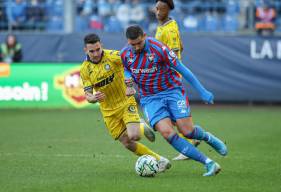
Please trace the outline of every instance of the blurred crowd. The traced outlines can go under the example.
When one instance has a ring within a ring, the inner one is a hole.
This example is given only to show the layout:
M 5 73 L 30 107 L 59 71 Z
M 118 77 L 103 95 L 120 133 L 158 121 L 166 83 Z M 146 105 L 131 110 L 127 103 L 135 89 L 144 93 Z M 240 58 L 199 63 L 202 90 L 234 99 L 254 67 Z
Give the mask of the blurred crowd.
M 0 30 L 27 30 L 50 31 L 63 31 L 64 25 L 64 3 L 75 2 L 75 32 L 83 32 L 89 30 L 103 30 L 109 32 L 122 32 L 128 25 L 138 23 L 148 31 L 152 32 L 156 29 L 157 23 L 154 13 L 154 9 L 155 1 L 143 0 L 75 0 L 71 1 L 57 0 L 0 0 Z M 199 31 L 208 32 L 215 32 L 219 31 L 226 32 L 235 32 L 254 28 L 258 31 L 262 31 L 265 26 L 275 30 L 281 31 L 281 0 L 174 0 L 175 8 L 171 13 L 173 18 L 178 21 L 181 31 L 186 31 L 195 32 Z M 264 24 L 264 22 L 270 22 L 271 24 Z

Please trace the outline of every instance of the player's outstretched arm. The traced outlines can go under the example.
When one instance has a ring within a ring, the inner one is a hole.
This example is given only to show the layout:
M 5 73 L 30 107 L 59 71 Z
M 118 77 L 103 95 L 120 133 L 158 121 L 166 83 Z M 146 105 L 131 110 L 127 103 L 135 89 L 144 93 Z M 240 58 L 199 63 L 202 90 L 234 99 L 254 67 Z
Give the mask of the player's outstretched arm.
M 178 61 L 176 66 L 174 66 L 175 69 L 180 73 L 181 73 L 185 80 L 189 82 L 199 93 L 202 100 L 207 103 L 209 104 L 213 104 L 214 97 L 212 93 L 206 89 L 204 87 L 194 74 L 185 66 L 179 61 Z

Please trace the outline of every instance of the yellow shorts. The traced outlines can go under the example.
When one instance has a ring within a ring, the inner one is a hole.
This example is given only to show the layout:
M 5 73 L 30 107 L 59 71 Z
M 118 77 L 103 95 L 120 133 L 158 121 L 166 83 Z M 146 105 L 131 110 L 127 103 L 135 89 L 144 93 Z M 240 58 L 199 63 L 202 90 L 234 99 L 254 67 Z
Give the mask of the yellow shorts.
M 105 113 L 104 116 L 103 116 L 105 124 L 108 130 L 112 137 L 116 140 L 126 131 L 126 124 L 130 123 L 134 123 L 134 122 L 138 123 L 140 122 L 140 118 L 138 113 L 137 104 L 134 98 L 135 97 L 130 97 L 126 106 L 116 109 L 112 114 L 112 111 L 108 117 Z

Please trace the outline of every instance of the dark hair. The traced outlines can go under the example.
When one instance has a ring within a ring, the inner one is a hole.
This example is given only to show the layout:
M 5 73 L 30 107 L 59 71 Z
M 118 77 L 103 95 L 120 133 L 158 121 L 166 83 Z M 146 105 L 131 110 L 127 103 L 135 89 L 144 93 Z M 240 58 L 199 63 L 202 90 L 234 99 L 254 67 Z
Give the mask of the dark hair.
M 156 0 L 156 3 L 159 1 L 166 3 L 170 8 L 172 11 L 174 8 L 174 4 L 173 0 Z
M 135 40 L 136 39 L 140 36 L 143 36 L 144 34 L 143 29 L 138 25 L 131 25 L 133 26 L 129 26 L 126 31 L 126 35 L 127 39 Z
M 94 44 L 101 41 L 100 40 L 100 39 L 98 35 L 93 33 L 89 34 L 84 37 L 84 45 L 89 44 Z

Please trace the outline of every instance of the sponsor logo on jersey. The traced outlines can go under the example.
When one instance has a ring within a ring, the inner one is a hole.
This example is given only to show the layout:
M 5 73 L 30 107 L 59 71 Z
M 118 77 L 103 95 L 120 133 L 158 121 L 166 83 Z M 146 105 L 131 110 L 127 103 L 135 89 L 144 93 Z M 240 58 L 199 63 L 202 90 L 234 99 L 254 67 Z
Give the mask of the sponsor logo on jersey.
M 102 87 L 107 85 L 111 83 L 112 81 L 113 83 L 114 78 L 114 74 L 113 74 L 108 77 L 100 81 L 93 86 L 96 87 Z
M 138 69 L 130 68 L 131 71 L 136 74 L 142 73 L 145 74 L 154 73 L 159 69 L 156 67 L 152 67 L 152 68 Z
M 177 105 L 178 109 L 180 112 L 181 113 L 187 113 L 187 109 L 186 102 L 185 100 L 179 100 L 178 102 L 177 100 Z

